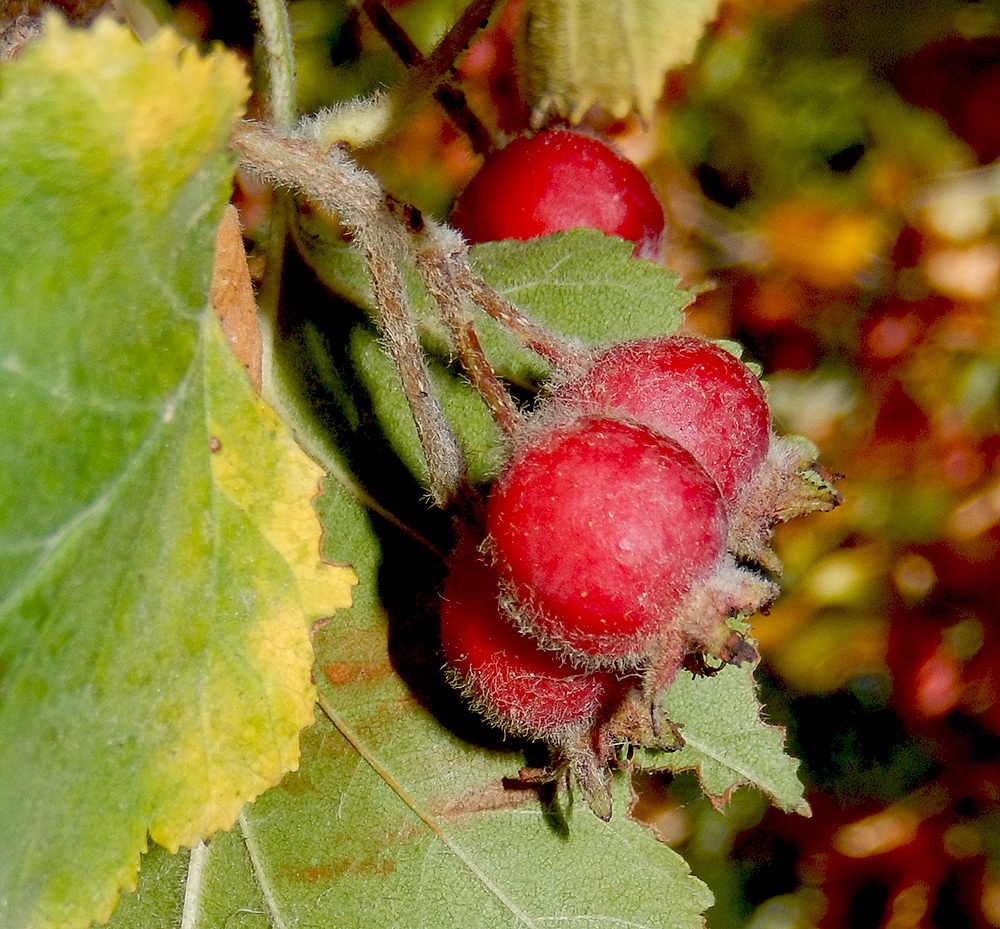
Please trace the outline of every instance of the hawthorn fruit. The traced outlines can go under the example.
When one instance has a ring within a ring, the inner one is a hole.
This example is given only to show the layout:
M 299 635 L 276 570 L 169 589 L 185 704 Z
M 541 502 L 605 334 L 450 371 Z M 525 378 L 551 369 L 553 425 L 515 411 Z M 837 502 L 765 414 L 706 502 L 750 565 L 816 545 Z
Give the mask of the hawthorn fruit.
M 486 522 L 488 538 L 505 593 L 505 606 L 519 625 L 549 647 L 560 650 L 585 667 L 646 668 L 648 694 L 657 694 L 669 685 L 689 648 L 719 654 L 730 636 L 725 620 L 733 612 L 753 612 L 773 597 L 772 585 L 734 564 L 725 554 L 728 525 L 725 505 L 717 485 L 695 458 L 675 441 L 641 423 L 614 415 L 585 413 L 566 420 L 544 421 L 517 446 L 494 484 L 487 503 Z
M 554 129 L 527 136 L 520 136 L 489 156 L 455 201 L 451 222 L 471 244 L 508 239 L 524 240 L 574 228 L 592 228 L 634 242 L 637 257 L 658 259 L 664 230 L 664 210 L 653 188 L 639 169 L 599 139 L 573 131 Z
M 591 727 L 616 684 L 610 674 L 584 671 L 565 662 L 555 652 L 543 650 L 536 641 L 516 628 L 500 609 L 497 575 L 482 559 L 470 537 L 461 541 L 453 557 L 443 591 L 441 614 L 441 641 L 453 683 L 460 688 L 481 715 L 507 733 L 563 745 Z
M 715 482 L 725 503 L 729 529 L 726 547 L 739 559 L 755 562 L 778 574 L 782 566 L 768 544 L 775 524 L 815 510 L 832 508 L 840 501 L 830 478 L 814 469 L 816 450 L 803 440 L 775 436 L 764 389 L 754 372 L 725 348 L 704 339 L 670 336 L 619 342 L 600 352 L 581 372 L 552 383 L 549 402 L 557 410 L 605 411 L 626 415 L 675 440 L 699 462 Z
M 675 336 L 649 338 L 618 343 L 597 356 L 582 375 L 557 387 L 554 394 L 557 401 L 576 408 L 593 411 L 617 410 L 671 437 L 692 454 L 716 482 L 729 508 L 739 504 L 768 453 L 770 434 L 770 415 L 764 391 L 757 377 L 744 363 L 719 345 L 703 339 Z

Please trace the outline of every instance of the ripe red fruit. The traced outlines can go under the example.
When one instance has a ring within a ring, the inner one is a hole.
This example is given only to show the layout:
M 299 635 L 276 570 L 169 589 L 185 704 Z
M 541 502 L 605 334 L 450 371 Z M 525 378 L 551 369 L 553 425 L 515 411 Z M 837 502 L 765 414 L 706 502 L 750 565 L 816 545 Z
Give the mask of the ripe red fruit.
M 745 494 L 767 454 L 770 440 L 770 415 L 763 388 L 754 373 L 730 352 L 707 340 L 685 337 L 655 337 L 618 343 L 597 356 L 584 374 L 555 388 L 552 399 L 581 410 L 617 410 L 671 437 L 690 452 L 714 479 L 729 507 L 735 506 Z
M 508 733 L 565 745 L 588 729 L 608 699 L 615 682 L 609 674 L 584 671 L 562 661 L 554 652 L 541 650 L 537 642 L 514 627 L 499 607 L 497 575 L 482 559 L 469 539 L 459 545 L 444 587 L 441 614 L 441 636 L 444 652 L 457 683 L 480 713 Z
M 472 244 L 511 238 L 520 240 L 581 227 L 592 228 L 636 243 L 635 253 L 640 257 L 658 258 L 664 227 L 664 212 L 655 192 L 641 171 L 599 139 L 566 130 L 550 130 L 519 137 L 491 155 L 458 197 L 450 221 Z
M 692 587 L 717 570 L 724 555 L 727 532 L 726 511 L 716 483 L 689 453 L 672 439 L 634 421 L 606 415 L 585 414 L 568 421 L 542 424 L 517 448 L 494 484 L 487 506 L 487 528 L 501 578 L 511 595 L 511 612 L 541 640 L 596 665 L 633 665 L 666 648 L 679 663 L 684 642 L 675 616 Z

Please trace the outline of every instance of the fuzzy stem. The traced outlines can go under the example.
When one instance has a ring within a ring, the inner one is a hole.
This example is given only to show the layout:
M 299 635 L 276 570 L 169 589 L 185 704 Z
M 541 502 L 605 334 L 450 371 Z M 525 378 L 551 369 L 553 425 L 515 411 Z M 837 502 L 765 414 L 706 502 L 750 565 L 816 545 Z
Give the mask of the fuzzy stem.
M 271 123 L 278 129 L 289 130 L 295 123 L 297 116 L 294 51 L 285 0 L 255 0 L 256 12 L 261 28 L 260 32 L 265 58 L 266 92 Z M 267 234 L 264 244 L 264 275 L 257 295 L 264 343 L 262 357 L 263 392 L 269 400 L 275 401 L 272 371 L 274 359 L 274 341 L 278 336 L 278 319 L 291 205 L 288 194 L 276 190 L 269 213 Z
M 379 321 L 385 343 L 398 371 L 414 420 L 427 463 L 432 493 L 437 504 L 443 507 L 454 496 L 465 477 L 464 455 L 443 413 L 430 380 L 416 328 L 407 303 L 399 267 L 406 250 L 400 242 L 395 248 L 385 248 L 383 242 L 363 244 L 368 269 L 380 314 Z
M 522 343 L 563 370 L 571 371 L 582 364 L 583 354 L 569 341 L 560 337 L 524 315 L 514 304 L 490 288 L 486 283 L 470 266 L 465 256 L 455 259 L 454 279 L 471 300 L 518 338 Z
M 267 94 L 271 123 L 278 129 L 289 130 L 294 126 L 297 115 L 295 66 L 293 45 L 287 9 L 284 0 L 256 0 L 257 14 L 260 21 L 267 75 Z
M 417 252 L 417 267 L 436 302 L 442 319 L 449 328 L 461 364 L 474 387 L 487 405 L 496 423 L 507 436 L 513 435 L 520 425 L 521 417 L 512 399 L 498 378 L 481 345 L 472 319 L 466 311 L 461 290 L 451 272 L 450 257 L 440 248 Z
M 304 140 L 280 136 L 262 126 L 245 122 L 234 134 L 231 145 L 238 152 L 243 166 L 274 187 L 292 190 L 339 217 L 364 255 L 379 311 L 379 325 L 402 382 L 426 460 L 432 495 L 437 505 L 445 505 L 462 485 L 465 474 L 465 458 L 433 390 L 399 270 L 409 253 L 406 229 L 394 216 L 393 206 L 377 179 L 357 165 L 336 145 L 324 152 Z

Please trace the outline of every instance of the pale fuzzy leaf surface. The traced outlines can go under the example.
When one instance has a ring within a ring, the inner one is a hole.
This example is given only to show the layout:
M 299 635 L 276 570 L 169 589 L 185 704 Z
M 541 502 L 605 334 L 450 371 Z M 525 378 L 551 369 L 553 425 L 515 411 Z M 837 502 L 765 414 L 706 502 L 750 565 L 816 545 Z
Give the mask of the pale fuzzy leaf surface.
M 798 762 L 784 751 L 784 730 L 763 721 L 752 671 L 746 667 L 727 666 L 713 677 L 696 677 L 683 670 L 661 701 L 667 718 L 681 725 L 686 745 L 678 751 L 669 753 L 643 750 L 636 753 L 636 761 L 640 766 L 677 772 L 688 770 L 696 772 L 703 791 L 717 809 L 723 807 L 735 789 L 748 784 L 762 791 L 781 809 L 805 815 L 811 814 L 798 774 Z
M 674 332 L 680 326 L 683 308 L 691 301 L 691 294 L 678 286 L 678 274 L 659 265 L 632 257 L 634 244 L 590 229 L 577 229 L 522 242 L 510 240 L 478 245 L 470 250 L 470 262 L 491 286 L 518 306 L 524 313 L 556 332 L 591 344 Z M 328 288 L 372 312 L 372 299 L 361 256 L 338 238 L 316 217 L 300 217 L 296 239 L 304 256 Z M 496 323 L 483 315 L 476 319 L 482 343 L 499 375 L 517 383 L 531 386 L 545 377 L 549 369 L 542 359 L 522 347 Z M 444 359 L 449 353 L 448 338 L 427 295 L 410 273 L 408 291 L 428 349 Z
M 609 824 L 596 819 L 579 797 L 569 810 L 564 801 L 543 807 L 535 791 L 506 789 L 502 779 L 525 763 L 524 746 L 508 742 L 471 717 L 443 678 L 437 642 L 436 581 L 441 571 L 440 559 L 384 530 L 378 533 L 350 494 L 331 482 L 318 502 L 328 529 L 327 558 L 352 561 L 361 579 L 353 606 L 316 631 L 317 684 L 337 724 L 322 716 L 304 736 L 301 768 L 249 807 L 237 828 L 214 839 L 195 875 L 186 858 L 153 853 L 144 862 L 138 893 L 125 900 L 112 921 L 112 929 L 166 925 L 166 915 L 180 913 L 186 890 L 192 929 L 233 926 L 317 929 L 386 926 L 395 929 L 540 929 L 558 924 L 600 929 L 613 925 L 667 929 L 702 929 L 702 915 L 713 899 L 676 852 L 658 843 L 650 831 L 627 819 L 630 796 L 623 781 L 616 793 L 616 814 Z
M 577 124 L 595 104 L 618 119 L 635 112 L 649 120 L 663 91 L 668 70 L 690 63 L 707 24 L 716 16 L 721 0 L 526 0 L 521 58 L 528 100 L 539 126 L 551 115 L 561 116 Z
M 299 732 L 314 716 L 308 622 L 348 602 L 352 573 L 320 562 L 320 525 L 310 504 L 320 476 L 270 409 L 260 402 L 223 338 L 207 300 L 216 226 L 231 189 L 233 165 L 225 144 L 248 91 L 239 59 L 218 51 L 205 58 L 167 31 L 141 46 L 127 28 L 102 20 L 90 31 L 71 30 L 53 15 L 43 41 L 0 70 L 0 454 L 0 808 L 0 926 L 79 928 L 109 916 L 122 888 L 132 887 L 147 835 L 172 850 L 233 824 L 243 805 L 297 765 Z
M 470 261 L 486 282 L 529 316 L 563 334 L 593 344 L 647 336 L 673 334 L 682 323 L 682 310 L 691 300 L 691 293 L 678 287 L 679 275 L 661 265 L 632 257 L 633 243 L 590 229 L 576 229 L 521 242 L 507 241 L 477 245 L 471 250 Z M 506 376 L 519 383 L 538 378 L 539 364 L 528 352 L 517 352 L 513 339 L 489 319 L 483 333 L 484 345 Z

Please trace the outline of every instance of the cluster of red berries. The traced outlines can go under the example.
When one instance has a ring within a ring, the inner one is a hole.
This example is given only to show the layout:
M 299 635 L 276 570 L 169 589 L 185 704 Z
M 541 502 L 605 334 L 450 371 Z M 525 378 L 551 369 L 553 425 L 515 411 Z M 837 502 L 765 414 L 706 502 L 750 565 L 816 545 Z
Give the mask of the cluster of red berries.
M 513 438 L 508 459 L 489 491 L 481 527 L 462 532 L 442 595 L 441 636 L 451 675 L 478 710 L 508 733 L 544 740 L 556 749 L 559 761 L 574 772 L 592 809 L 604 818 L 610 815 L 609 764 L 617 741 L 667 749 L 682 744 L 678 731 L 659 711 L 660 698 L 683 664 L 707 670 L 706 656 L 736 664 L 755 656 L 732 619 L 747 617 L 771 602 L 778 590 L 766 572 L 780 569 L 768 542 L 774 524 L 799 513 L 835 505 L 836 491 L 813 467 L 815 451 L 773 433 L 764 389 L 755 373 L 726 348 L 706 340 L 686 337 L 657 337 L 614 344 L 553 379 L 546 398 Z M 459 219 L 470 203 L 484 203 L 483 188 L 459 201 Z M 582 138 L 588 149 L 604 143 L 579 135 L 565 150 L 579 152 Z M 556 142 L 540 148 L 546 158 Z
M 763 389 L 753 372 L 726 349 L 704 339 L 667 337 L 620 343 L 597 355 L 584 372 L 553 385 L 551 395 L 525 426 L 487 497 L 482 538 L 467 533 L 452 559 L 442 607 L 442 643 L 454 677 L 480 712 L 509 732 L 550 742 L 575 772 L 593 809 L 609 815 L 607 771 L 615 741 L 667 748 L 678 744 L 678 732 L 658 712 L 659 699 L 685 662 L 705 668 L 705 655 L 736 664 L 754 655 L 731 621 L 766 607 L 778 590 L 761 568 L 778 568 L 767 541 L 776 521 L 835 503 L 836 494 L 794 442 L 774 436 Z

